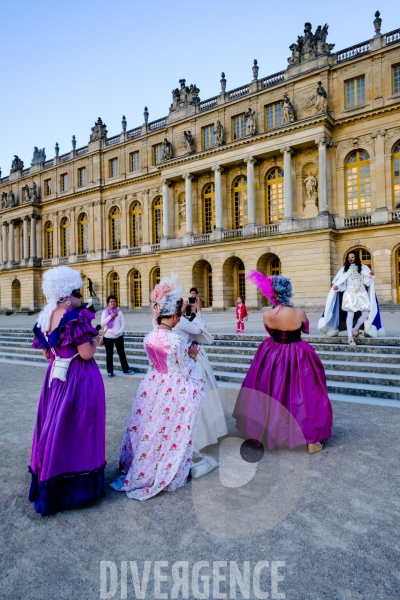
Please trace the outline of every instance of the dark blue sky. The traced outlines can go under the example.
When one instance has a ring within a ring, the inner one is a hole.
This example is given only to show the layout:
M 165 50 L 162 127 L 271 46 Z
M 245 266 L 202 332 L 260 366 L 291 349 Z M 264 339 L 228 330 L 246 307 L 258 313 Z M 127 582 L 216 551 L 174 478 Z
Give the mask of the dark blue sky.
M 226 72 L 228 90 L 251 81 L 253 59 L 258 58 L 261 78 L 286 68 L 290 45 L 303 32 L 304 21 L 311 21 L 314 30 L 319 25 L 329 24 L 328 42 L 336 44 L 335 51 L 372 38 L 375 9 L 381 11 L 383 33 L 400 27 L 400 4 L 387 0 L 356 2 L 300 2 L 292 0 L 284 2 L 230 0 L 164 1 L 158 0 L 138 1 L 70 0 L 66 2 L 21 0 L 17 2 L 3 2 L 1 12 L 0 162 L 3 177 L 9 173 L 13 155 L 18 154 L 29 167 L 34 146 L 45 147 L 47 159 L 53 158 L 55 141 L 60 144 L 60 154 L 70 151 L 72 134 L 76 135 L 78 147 L 88 144 L 91 127 L 99 115 L 106 122 L 110 137 L 121 132 L 121 115 L 126 114 L 128 130 L 143 123 L 143 106 L 148 105 L 151 120 L 166 116 L 171 102 L 171 91 L 182 77 L 200 88 L 200 98 L 204 100 L 219 93 L 221 70 Z

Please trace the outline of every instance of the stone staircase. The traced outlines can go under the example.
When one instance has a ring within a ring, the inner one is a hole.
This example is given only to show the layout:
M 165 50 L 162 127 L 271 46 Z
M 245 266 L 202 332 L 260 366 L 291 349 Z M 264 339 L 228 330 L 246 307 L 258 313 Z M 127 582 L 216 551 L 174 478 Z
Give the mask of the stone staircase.
M 355 348 L 349 347 L 343 338 L 306 337 L 319 355 L 325 367 L 328 383 L 328 388 L 331 399 L 357 402 L 400 406 L 400 339 L 396 338 L 364 339 L 360 340 Z M 257 348 L 264 336 L 260 335 L 241 335 L 217 334 L 213 345 L 205 347 L 216 377 L 222 387 L 240 387 Z M 29 330 L 0 329 L 0 362 L 6 362 L 42 366 L 46 366 L 47 362 L 40 352 L 31 348 L 32 334 Z M 143 345 L 144 332 L 126 332 L 125 337 L 125 348 L 129 364 L 138 377 L 147 372 L 148 364 Z M 106 370 L 105 349 L 101 346 L 96 354 L 96 359 L 102 371 Z M 117 354 L 114 363 L 115 373 L 121 372 Z

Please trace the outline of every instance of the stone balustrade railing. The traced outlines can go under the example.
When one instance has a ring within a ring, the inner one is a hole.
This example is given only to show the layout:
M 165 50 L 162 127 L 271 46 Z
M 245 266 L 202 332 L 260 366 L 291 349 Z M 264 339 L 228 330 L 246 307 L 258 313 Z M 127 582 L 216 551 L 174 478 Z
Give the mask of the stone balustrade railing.
M 50 259 L 42 259 L 42 265 L 43 267 L 52 266 L 53 262 L 53 259 L 49 258 Z
M 229 101 L 238 99 L 248 94 L 250 89 L 249 85 L 245 85 L 228 92 L 228 99 Z
M 120 135 L 118 135 L 107 139 L 106 142 L 106 147 L 109 147 L 117 144 L 120 143 Z
M 53 162 L 54 162 L 52 158 L 51 160 L 49 160 L 43 163 L 43 168 L 45 169 L 49 168 L 53 166 Z
M 389 221 L 400 221 L 400 209 L 395 209 L 397 210 L 388 211 L 389 213 Z
M 205 234 L 198 234 L 194 235 L 192 241 L 193 245 L 201 244 L 205 244 L 210 243 L 211 239 L 211 234 L 209 233 Z
M 166 126 L 166 117 L 159 119 L 150 123 L 149 124 L 149 128 L 151 131 L 157 129 L 162 128 Z
M 285 71 L 281 71 L 281 72 L 275 74 L 267 77 L 265 77 L 260 80 L 260 84 L 262 89 L 275 85 L 279 84 L 285 80 Z
M 346 217 L 344 219 L 344 226 L 345 228 L 350 227 L 356 227 L 370 225 L 371 223 L 371 214 L 366 214 L 364 215 L 358 215 Z
M 256 226 L 255 233 L 255 235 L 260 236 L 265 236 L 274 234 L 279 233 L 280 228 L 279 227 L 279 223 L 275 223 L 275 224 Z
M 339 63 L 353 58 L 361 54 L 369 52 L 371 48 L 370 41 L 364 42 L 345 49 L 337 53 L 337 62 Z
M 234 229 L 230 230 L 226 230 L 222 231 L 222 238 L 224 239 L 228 239 L 240 237 L 244 237 L 243 236 L 244 229 Z
M 63 256 L 59 258 L 59 265 L 65 265 L 69 263 L 69 256 Z
M 22 169 L 21 175 L 22 177 L 26 176 L 30 174 L 30 168 L 28 168 L 23 170 Z
M 88 146 L 83 146 L 85 147 L 82 147 L 77 150 L 76 151 L 76 156 L 78 157 L 86 154 L 87 152 L 88 154 Z
M 154 244 L 150 246 L 150 249 L 152 253 L 159 252 L 160 250 L 160 244 Z
M 128 131 L 127 134 L 128 139 L 133 139 L 141 135 L 142 129 L 141 127 L 138 127 Z
M 120 250 L 109 250 L 107 251 L 106 252 L 106 257 L 109 258 L 116 258 L 120 256 Z
M 400 40 L 400 28 L 386 34 L 385 37 L 386 41 L 386 45 L 388 45 L 396 42 Z
M 201 112 L 215 107 L 218 103 L 218 97 L 216 97 L 200 102 L 199 105 L 199 111 Z
M 142 253 L 142 249 L 139 245 L 139 247 L 134 247 L 128 248 L 128 255 L 130 256 L 135 255 L 139 255 Z

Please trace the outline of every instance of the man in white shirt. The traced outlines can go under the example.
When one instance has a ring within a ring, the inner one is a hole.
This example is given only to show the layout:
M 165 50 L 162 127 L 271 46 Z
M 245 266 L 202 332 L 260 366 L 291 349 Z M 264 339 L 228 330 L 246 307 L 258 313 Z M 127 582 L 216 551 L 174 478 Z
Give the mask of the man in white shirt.
M 104 329 L 104 343 L 106 351 L 106 358 L 108 377 L 114 377 L 113 368 L 113 360 L 114 342 L 116 347 L 124 374 L 130 374 L 133 372 L 129 367 L 126 357 L 124 347 L 124 339 L 123 335 L 125 326 L 124 318 L 121 310 L 117 306 L 117 298 L 111 294 L 107 299 L 107 308 L 103 311 L 101 319 L 101 325 Z

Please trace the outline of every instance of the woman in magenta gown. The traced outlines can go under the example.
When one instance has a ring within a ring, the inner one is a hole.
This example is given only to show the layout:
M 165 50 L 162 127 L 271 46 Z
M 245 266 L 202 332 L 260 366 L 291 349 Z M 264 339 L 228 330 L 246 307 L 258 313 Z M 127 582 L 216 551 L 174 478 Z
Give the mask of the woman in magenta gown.
M 269 335 L 259 346 L 241 388 L 233 414 L 239 431 L 270 449 L 283 445 L 292 448 L 306 443 L 310 455 L 323 449 L 322 441 L 331 437 L 332 423 L 332 408 L 328 395 L 324 368 L 313 347 L 301 339 L 301 332 L 309 333 L 309 323 L 304 310 L 295 308 L 291 302 L 292 288 L 290 280 L 282 276 L 266 277 L 256 271 L 251 271 L 248 277 L 271 302 L 273 309 L 264 313 L 264 325 Z

